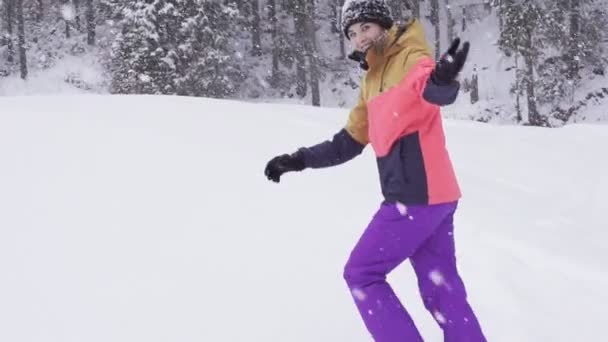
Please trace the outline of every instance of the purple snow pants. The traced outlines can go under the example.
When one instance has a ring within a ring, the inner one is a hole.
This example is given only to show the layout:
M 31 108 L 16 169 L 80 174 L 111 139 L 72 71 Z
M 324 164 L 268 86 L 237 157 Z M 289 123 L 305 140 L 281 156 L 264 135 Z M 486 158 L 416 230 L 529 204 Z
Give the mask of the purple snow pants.
M 386 280 L 387 274 L 404 261 L 409 258 L 417 276 L 420 293 L 426 308 L 433 316 L 443 331 L 445 342 L 479 342 L 486 341 L 474 312 L 468 303 L 464 285 L 457 271 L 453 231 L 453 218 L 458 202 L 448 204 L 411 206 L 384 203 L 378 211 L 354 248 L 344 270 L 344 277 L 366 326 L 376 342 L 418 342 L 423 340 L 411 318 Z

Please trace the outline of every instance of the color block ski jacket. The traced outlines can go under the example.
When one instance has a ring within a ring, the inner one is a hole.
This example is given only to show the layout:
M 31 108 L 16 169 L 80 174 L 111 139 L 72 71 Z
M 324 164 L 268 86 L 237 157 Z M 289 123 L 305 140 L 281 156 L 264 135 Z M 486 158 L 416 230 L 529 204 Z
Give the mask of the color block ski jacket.
M 405 25 L 395 25 L 389 30 L 382 46 L 370 49 L 366 57 L 369 68 L 362 80 L 358 103 L 351 111 L 345 128 L 341 130 L 330 140 L 308 148 L 302 148 L 297 152 L 302 154 L 307 168 L 322 168 L 341 164 L 359 155 L 367 144 L 371 144 L 376 155 L 381 186 L 385 201 L 407 204 L 435 204 L 451 202 L 460 198 L 461 194 L 445 143 L 440 107 L 454 102 L 459 90 L 459 82 L 444 86 L 437 85 L 429 78 L 436 64 L 426 43 L 422 26 L 417 19 Z

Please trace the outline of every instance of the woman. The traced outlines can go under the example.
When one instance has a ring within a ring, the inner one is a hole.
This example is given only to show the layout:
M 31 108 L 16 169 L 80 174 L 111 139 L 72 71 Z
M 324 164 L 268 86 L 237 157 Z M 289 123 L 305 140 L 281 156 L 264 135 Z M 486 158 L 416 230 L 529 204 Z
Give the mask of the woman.
M 350 113 L 346 126 L 329 141 L 274 158 L 266 165 L 265 174 L 271 180 L 279 183 L 282 173 L 339 165 L 359 155 L 367 144 L 371 144 L 376 155 L 384 201 L 353 250 L 344 270 L 344 277 L 366 326 L 376 342 L 400 342 L 423 341 L 416 326 L 386 280 L 387 274 L 408 258 L 417 274 L 419 287 L 424 303 L 444 332 L 444 340 L 448 342 L 486 341 L 476 317 L 468 302 L 464 285 L 457 271 L 453 232 L 453 218 L 461 194 L 445 144 L 440 107 L 454 102 L 460 87 L 456 79 L 465 62 L 469 47 L 468 42 L 459 50 L 459 39 L 455 40 L 448 51 L 437 64 L 433 61 L 419 20 L 411 20 L 403 25 L 394 23 L 385 0 L 353 0 L 346 2 L 343 9 L 342 26 L 344 33 L 357 49 L 349 57 L 357 61 L 367 71 L 363 79 L 358 103 Z

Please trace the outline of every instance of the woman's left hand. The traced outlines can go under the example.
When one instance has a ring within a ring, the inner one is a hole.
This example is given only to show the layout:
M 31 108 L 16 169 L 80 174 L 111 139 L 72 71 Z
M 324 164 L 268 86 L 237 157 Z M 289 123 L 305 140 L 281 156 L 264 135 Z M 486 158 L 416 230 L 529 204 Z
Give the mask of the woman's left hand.
M 462 69 L 466 61 L 470 46 L 469 42 L 464 42 L 462 49 L 458 50 L 460 43 L 460 38 L 455 38 L 447 52 L 441 57 L 432 74 L 432 80 L 438 85 L 447 85 L 454 82 L 459 73 Z

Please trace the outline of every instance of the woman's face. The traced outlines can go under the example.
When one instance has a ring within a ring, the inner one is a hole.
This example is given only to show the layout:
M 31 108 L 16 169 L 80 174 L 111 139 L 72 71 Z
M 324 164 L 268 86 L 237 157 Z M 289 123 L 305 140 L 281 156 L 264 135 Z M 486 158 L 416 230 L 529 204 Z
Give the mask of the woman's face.
M 355 49 L 359 51 L 365 52 L 383 36 L 385 32 L 385 29 L 375 23 L 365 22 L 360 23 L 356 23 L 350 26 L 348 31 L 348 35 L 351 42 L 355 45 Z

